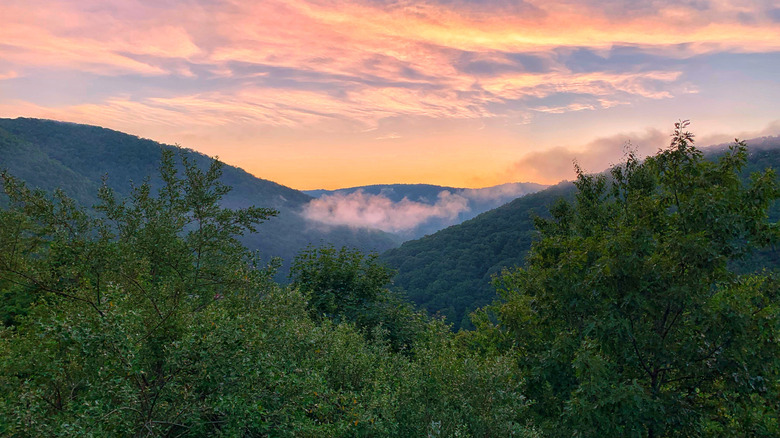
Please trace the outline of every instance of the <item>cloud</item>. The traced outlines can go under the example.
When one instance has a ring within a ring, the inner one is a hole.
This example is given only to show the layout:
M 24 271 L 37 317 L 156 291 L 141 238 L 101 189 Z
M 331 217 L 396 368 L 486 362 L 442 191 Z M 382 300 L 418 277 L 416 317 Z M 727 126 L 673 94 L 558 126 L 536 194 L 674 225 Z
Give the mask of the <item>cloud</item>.
M 377 228 L 389 232 L 399 233 L 416 232 L 421 225 L 433 226 L 436 230 L 451 225 L 503 204 L 521 196 L 543 189 L 544 185 L 524 183 L 508 183 L 497 186 L 477 189 L 440 190 L 434 200 L 421 197 L 419 201 L 413 201 L 405 197 L 398 201 L 399 195 L 394 198 L 394 187 L 384 187 L 376 194 L 367 193 L 361 189 L 347 193 L 337 193 L 323 196 L 310 202 L 303 211 L 304 217 L 319 224 Z
M 527 194 L 535 192 L 544 188 L 544 185 L 529 183 L 508 183 L 491 187 L 476 189 L 464 189 L 459 194 L 470 200 L 481 202 L 500 201 L 508 201 Z
M 511 166 L 508 173 L 516 177 L 520 175 L 523 179 L 547 183 L 555 183 L 561 180 L 574 178 L 574 161 L 586 172 L 600 172 L 617 163 L 623 158 L 626 152 L 630 150 L 642 157 L 652 154 L 667 146 L 669 141 L 669 135 L 656 129 L 649 129 L 644 132 L 638 133 L 621 134 L 598 139 L 580 147 L 564 146 L 555 147 L 541 152 L 533 152 L 525 155 Z
M 459 185 L 478 175 L 486 185 L 507 181 L 496 176 L 505 163 L 488 168 L 484 151 L 465 151 L 491 146 L 498 161 L 518 156 L 508 148 L 522 142 L 549 147 L 552 136 L 541 138 L 554 122 L 565 121 L 567 130 L 590 139 L 597 126 L 569 121 L 607 119 L 633 128 L 662 123 L 660 113 L 677 107 L 689 117 L 709 116 L 713 123 L 765 120 L 775 100 L 777 56 L 780 40 L 776 6 L 765 1 L 715 0 L 524 0 L 267 0 L 256 2 L 229 0 L 0 0 L 0 117 L 45 117 L 104 126 L 162 140 L 222 153 L 222 148 L 237 151 L 231 159 L 244 164 L 252 153 L 257 174 L 286 166 L 290 185 L 338 186 L 327 178 L 364 169 L 394 157 L 397 166 L 450 144 L 452 152 L 424 170 L 405 168 L 404 181 L 442 183 L 441 172 L 458 173 Z M 317 159 L 348 155 L 339 169 L 315 182 L 301 182 L 303 158 Z M 355 185 L 368 183 L 378 172 L 367 170 Z M 273 162 L 266 157 L 284 150 L 291 155 Z M 473 125 L 489 126 L 479 138 L 470 131 Z M 467 175 L 465 169 L 478 161 L 482 167 Z M 348 153 L 360 149 L 364 160 Z M 554 177 L 539 174 L 548 183 Z
M 493 95 L 505 99 L 520 99 L 526 97 L 543 98 L 554 95 L 567 93 L 588 96 L 610 96 L 633 95 L 650 99 L 659 99 L 671 97 L 670 92 L 664 89 L 659 89 L 658 85 L 665 84 L 676 81 L 682 73 L 678 71 L 650 71 L 639 73 L 611 73 L 599 72 L 577 73 L 535 74 L 518 74 L 501 76 L 481 81 L 482 88 L 488 91 Z M 582 108 L 574 107 L 573 112 Z
M 554 114 L 560 114 L 573 111 L 592 110 L 597 109 L 594 105 L 578 103 L 570 104 L 569 105 L 552 107 L 546 106 L 531 108 L 535 111 Z
M 7 0 L 0 5 L 0 16 L 11 17 L 0 29 L 0 57 L 21 76 L 37 68 L 74 70 L 102 75 L 172 76 L 207 81 L 213 92 L 161 97 L 158 90 L 137 91 L 132 100 L 139 106 L 162 105 L 176 112 L 201 111 L 234 105 L 233 116 L 271 125 L 307 126 L 321 117 L 342 119 L 366 128 L 387 117 L 471 118 L 528 116 L 539 111 L 562 113 L 597 107 L 590 102 L 574 102 L 565 106 L 529 107 L 522 100 L 571 93 L 613 101 L 669 98 L 676 94 L 668 88 L 680 80 L 680 69 L 636 71 L 636 65 L 648 59 L 684 58 L 718 51 L 745 52 L 780 50 L 780 30 L 772 20 L 763 18 L 745 25 L 734 17 L 737 13 L 756 12 L 733 1 L 655 1 L 645 6 L 634 1 L 612 1 L 606 9 L 600 2 L 559 0 L 515 2 L 499 1 L 373 1 L 299 0 L 252 2 L 214 1 L 107 1 L 59 2 L 51 0 Z M 589 63 L 592 71 L 582 72 L 570 60 L 571 47 L 597 54 L 618 45 L 634 47 L 633 70 L 609 71 L 615 64 Z M 122 98 L 118 95 L 88 104 L 110 107 Z M 258 99 L 248 106 L 247 95 Z
M 377 140 L 393 140 L 403 138 L 400 134 L 393 132 L 374 138 Z
M 400 87 L 346 87 L 338 95 L 310 87 L 282 87 L 251 85 L 241 88 L 159 96 L 140 97 L 133 95 L 110 96 L 101 101 L 56 107 L 8 102 L 10 115 L 14 108 L 29 108 L 34 116 L 85 121 L 125 129 L 128 125 L 116 124 L 124 119 L 143 130 L 143 123 L 165 126 L 221 126 L 244 123 L 252 123 L 276 127 L 328 127 L 346 126 L 359 131 L 375 128 L 382 119 L 402 116 L 447 119 L 467 119 L 492 118 L 505 116 L 529 122 L 532 112 L 561 113 L 610 107 L 630 95 L 653 99 L 670 98 L 670 93 L 657 88 L 657 84 L 672 81 L 679 76 L 678 72 L 637 74 L 515 75 L 480 81 L 481 92 L 473 92 L 448 89 L 429 90 Z M 565 94 L 573 95 L 578 101 L 561 106 L 536 105 L 529 102 Z M 494 106 L 515 99 L 529 99 L 526 109 L 506 111 Z M 400 134 L 395 132 L 377 139 L 398 139 Z
M 544 151 L 528 153 L 513 164 L 507 172 L 512 177 L 552 184 L 564 179 L 571 179 L 575 176 L 573 164 L 575 160 L 585 172 L 600 172 L 622 161 L 627 151 L 632 151 L 641 158 L 654 154 L 669 146 L 670 134 L 656 129 L 648 129 L 643 132 L 626 133 L 600 138 L 581 146 L 558 146 Z M 762 129 L 728 134 L 716 133 L 694 137 L 695 145 L 701 148 L 720 144 L 733 142 L 736 136 L 740 140 L 780 135 L 780 120 L 775 120 Z
M 741 132 L 729 133 L 717 133 L 695 138 L 697 146 L 706 146 L 717 145 L 727 143 L 732 143 L 736 139 L 743 140 L 756 139 L 754 138 L 780 136 L 780 119 L 770 122 L 764 129 L 754 130 L 742 130 Z M 749 142 L 747 146 L 751 146 Z
M 360 190 L 349 194 L 336 194 L 324 196 L 307 204 L 303 212 L 303 216 L 308 219 L 319 223 L 330 225 L 347 225 L 357 227 L 366 227 L 378 229 L 388 232 L 402 232 L 411 230 L 431 219 L 455 219 L 461 213 L 469 210 L 468 199 L 460 195 L 445 191 L 440 192 L 436 201 L 433 205 L 412 201 L 406 198 L 399 202 L 394 202 L 383 195 L 370 195 Z

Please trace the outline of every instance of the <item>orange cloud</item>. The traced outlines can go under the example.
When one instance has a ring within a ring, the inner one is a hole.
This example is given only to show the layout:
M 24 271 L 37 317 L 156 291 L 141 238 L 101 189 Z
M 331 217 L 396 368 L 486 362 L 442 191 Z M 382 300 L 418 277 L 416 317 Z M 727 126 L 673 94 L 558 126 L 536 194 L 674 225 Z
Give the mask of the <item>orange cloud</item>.
M 617 43 L 660 46 L 693 43 L 685 49 L 689 55 L 709 51 L 715 48 L 743 51 L 775 50 L 780 47 L 780 30 L 775 23 L 766 20 L 745 24 L 733 18 L 746 9 L 735 2 L 712 2 L 709 11 L 699 11 L 670 2 L 651 14 L 616 18 L 605 15 L 602 5 L 583 2 L 547 1 L 530 2 L 533 13 L 505 15 L 429 3 L 407 4 L 391 7 L 382 4 L 353 1 L 311 1 L 218 2 L 202 5 L 171 2 L 168 8 L 150 6 L 152 2 L 57 2 L 42 0 L 11 0 L 0 6 L 1 16 L 14 18 L 0 29 L 0 38 L 18 52 L 27 52 L 26 62 L 34 61 L 32 54 L 46 54 L 38 62 L 68 62 L 85 67 L 100 65 L 122 71 L 127 69 L 150 74 L 171 73 L 129 59 L 122 53 L 184 59 L 207 63 L 252 62 L 350 74 L 377 53 L 409 65 L 427 68 L 432 75 L 457 74 L 441 48 L 474 51 L 527 51 L 569 46 L 607 48 Z M 378 73 L 390 76 L 395 72 L 380 64 Z
M 0 57 L 25 69 L 32 66 L 75 69 L 109 75 L 126 74 L 196 76 L 190 67 L 164 62 L 171 59 L 202 66 L 218 77 L 252 79 L 260 76 L 239 73 L 234 65 L 250 63 L 327 75 L 330 88 L 344 87 L 346 97 L 309 93 L 305 96 L 315 107 L 324 106 L 328 115 L 341 112 L 340 116 L 359 119 L 424 113 L 432 117 L 482 117 L 495 115 L 485 108 L 485 103 L 528 97 L 543 97 L 555 93 L 585 93 L 607 98 L 617 92 L 653 99 L 670 97 L 672 93 L 647 87 L 647 81 L 675 82 L 680 73 L 673 71 L 622 73 L 575 73 L 551 59 L 550 71 L 541 73 L 519 72 L 482 79 L 458 70 L 453 50 L 481 52 L 501 63 L 502 53 L 568 47 L 608 48 L 615 44 L 632 44 L 659 47 L 688 43 L 682 51 L 688 56 L 717 49 L 743 51 L 774 50 L 780 48 L 780 26 L 770 22 L 743 24 L 733 19 L 734 14 L 744 10 L 735 2 L 716 2 L 703 12 L 670 1 L 651 14 L 628 15 L 617 19 L 607 16 L 599 5 L 586 2 L 533 1 L 516 14 L 491 14 L 489 1 L 483 9 L 456 4 L 394 2 L 390 4 L 379 3 L 293 0 L 256 2 L 170 3 L 156 7 L 150 2 L 91 1 L 70 3 L 41 0 L 11 0 L 0 5 L 0 16 L 15 17 L 0 28 Z M 200 107 L 210 98 L 218 99 L 213 105 L 224 106 L 244 99 L 224 90 L 196 96 Z M 294 92 L 263 92 L 264 103 L 271 107 L 287 106 L 289 98 L 301 98 Z M 234 110 L 245 115 L 260 115 L 261 109 L 245 107 Z M 561 111 L 583 109 L 582 103 L 555 107 Z M 283 123 L 308 122 L 311 116 L 289 118 Z M 280 120 L 285 118 L 266 114 L 255 118 Z
M 628 150 L 634 151 L 638 156 L 643 157 L 649 155 L 666 146 L 669 139 L 668 135 L 658 130 L 650 129 L 643 133 L 622 134 L 597 139 L 583 146 L 557 146 L 544 151 L 528 153 L 512 165 L 508 171 L 509 175 L 519 175 L 530 180 L 551 184 L 574 177 L 574 161 L 586 172 L 600 172 L 619 161 Z

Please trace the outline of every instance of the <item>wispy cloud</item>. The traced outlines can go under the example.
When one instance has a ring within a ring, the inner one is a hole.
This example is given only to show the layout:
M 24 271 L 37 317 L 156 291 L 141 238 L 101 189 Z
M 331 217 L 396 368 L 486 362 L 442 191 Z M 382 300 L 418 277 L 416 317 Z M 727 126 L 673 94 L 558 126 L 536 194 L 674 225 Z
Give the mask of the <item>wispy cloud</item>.
M 477 189 L 464 189 L 460 194 L 470 200 L 481 202 L 499 202 L 504 203 L 521 196 L 543 189 L 546 186 L 530 183 L 507 183 L 496 186 Z
M 0 72 L 0 80 L 12 79 L 18 77 L 18 74 L 14 71 L 7 71 L 5 72 Z
M 377 137 L 376 136 L 376 140 L 393 140 L 398 139 L 403 137 L 399 134 L 394 132 L 391 132 L 391 133 Z
M 523 175 L 535 181 L 554 183 L 564 179 L 571 179 L 574 175 L 574 161 L 586 172 L 599 172 L 618 162 L 629 151 L 633 151 L 637 156 L 643 157 L 653 153 L 667 145 L 669 139 L 669 135 L 653 128 L 645 132 L 622 134 L 598 139 L 583 146 L 568 147 L 564 146 L 555 147 L 542 152 L 534 152 L 527 154 L 512 165 L 508 171 L 509 175 Z
M 185 116 L 188 111 L 207 113 L 219 107 L 232 107 L 231 115 L 271 124 L 306 124 L 320 116 L 342 118 L 370 125 L 385 117 L 422 115 L 439 118 L 469 118 L 505 116 L 492 104 L 569 93 L 617 99 L 633 98 L 659 99 L 673 96 L 666 86 L 679 80 L 681 71 L 597 72 L 578 73 L 569 68 L 565 51 L 553 55 L 553 48 L 586 47 L 605 51 L 616 44 L 635 45 L 639 52 L 661 52 L 668 56 L 693 56 L 717 50 L 747 52 L 780 49 L 780 29 L 753 8 L 741 7 L 739 2 L 653 2 L 652 9 L 632 2 L 614 2 L 609 9 L 596 2 L 546 1 L 506 2 L 307 1 L 303 0 L 251 2 L 211 1 L 184 2 L 110 1 L 61 2 L 48 0 L 10 0 L 0 5 L 0 15 L 11 18 L 0 29 L 0 56 L 23 75 L 33 68 L 73 69 L 107 75 L 177 76 L 226 81 L 219 92 L 181 96 L 162 102 L 151 101 L 152 96 L 132 96 L 142 106 L 164 105 Z M 528 111 L 567 112 L 590 108 L 592 104 L 579 102 L 564 106 L 526 107 Z M 92 104 L 112 106 L 119 97 Z M 749 24 L 734 17 L 752 13 Z M 310 108 L 310 114 L 302 114 L 296 106 Z M 470 63 L 462 64 L 464 54 L 469 54 Z M 246 104 L 248 99 L 256 99 L 257 105 Z M 277 68 L 275 75 L 262 69 Z M 525 106 L 515 101 L 515 111 Z
M 254 126 L 252 133 L 272 133 L 261 140 L 271 143 L 295 130 L 298 140 L 318 144 L 330 132 L 374 143 L 378 139 L 395 139 L 383 144 L 410 149 L 422 147 L 410 132 L 422 132 L 440 121 L 502 123 L 519 144 L 534 121 L 575 114 L 582 117 L 616 108 L 634 108 L 684 98 L 698 92 L 712 101 L 711 93 L 725 94 L 720 77 L 702 75 L 702 71 L 728 71 L 748 75 L 745 84 L 762 71 L 777 72 L 771 56 L 780 50 L 780 32 L 772 2 L 725 0 L 655 0 L 646 2 L 579 0 L 427 0 L 269 0 L 257 2 L 230 0 L 6 0 L 0 3 L 0 116 L 38 116 L 98 124 L 139 134 L 167 132 L 176 140 L 197 131 L 213 138 Z M 755 55 L 766 55 L 757 68 L 741 66 L 740 61 Z M 717 117 L 735 117 L 724 108 Z M 72 89 L 71 99 L 55 99 Z M 273 147 L 280 150 L 290 144 L 282 142 Z M 68 79 L 78 77 L 78 88 Z

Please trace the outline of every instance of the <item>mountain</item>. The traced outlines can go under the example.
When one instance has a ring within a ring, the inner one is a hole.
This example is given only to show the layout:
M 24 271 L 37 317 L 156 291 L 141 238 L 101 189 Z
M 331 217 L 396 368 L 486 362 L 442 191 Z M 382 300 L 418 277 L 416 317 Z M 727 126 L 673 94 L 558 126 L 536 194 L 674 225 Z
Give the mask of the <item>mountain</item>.
M 393 282 L 397 288 L 404 290 L 411 300 L 432 313 L 439 313 L 457 328 L 471 326 L 468 316 L 470 312 L 491 302 L 496 296 L 490 280 L 504 268 L 523 265 L 525 256 L 536 234 L 533 223 L 533 216 L 547 216 L 551 206 L 561 198 L 572 200 L 576 190 L 572 183 L 564 182 L 536 193 L 524 196 L 494 210 L 489 211 L 459 225 L 453 226 L 421 239 L 405 242 L 399 247 L 386 251 L 381 257 L 387 264 L 399 271 Z M 748 141 L 749 149 L 748 163 L 743 172 L 745 179 L 754 172 L 770 168 L 780 171 L 780 137 L 765 137 Z M 762 267 L 780 267 L 780 247 L 758 252 L 734 265 L 738 271 L 750 271 Z M 704 149 L 706 156 L 713 158 L 722 153 L 728 145 L 718 145 Z M 777 221 L 780 217 L 780 203 L 775 203 L 770 212 L 770 220 Z
M 153 187 L 162 184 L 157 174 L 162 148 L 180 150 L 201 167 L 206 167 L 212 159 L 203 154 L 99 127 L 36 119 L 19 118 L 15 119 L 0 119 L 0 169 L 8 169 L 10 173 L 26 181 L 28 185 L 50 191 L 59 187 L 86 207 L 94 204 L 103 176 L 107 175 L 107 184 L 121 196 L 128 194 L 133 183 L 138 185 L 148 177 Z M 279 215 L 258 227 L 258 233 L 244 237 L 244 243 L 250 248 L 259 250 L 263 258 L 282 257 L 287 265 L 299 250 L 310 244 L 332 243 L 337 246 L 345 245 L 367 251 L 382 251 L 395 246 L 400 242 L 397 237 L 380 231 L 363 228 L 314 224 L 301 216 L 300 212 L 313 198 L 301 192 L 270 181 L 255 177 L 239 168 L 226 165 L 223 169 L 223 182 L 234 188 L 223 200 L 223 205 L 232 209 L 253 205 L 278 209 Z
M 313 190 L 304 192 L 319 199 L 308 204 L 304 213 L 308 218 L 325 223 L 372 227 L 395 233 L 406 240 L 418 238 L 472 218 L 484 212 L 491 210 L 519 197 L 541 190 L 548 186 L 534 183 L 509 183 L 496 186 L 478 189 L 471 189 L 422 184 L 407 184 L 373 185 L 332 190 Z

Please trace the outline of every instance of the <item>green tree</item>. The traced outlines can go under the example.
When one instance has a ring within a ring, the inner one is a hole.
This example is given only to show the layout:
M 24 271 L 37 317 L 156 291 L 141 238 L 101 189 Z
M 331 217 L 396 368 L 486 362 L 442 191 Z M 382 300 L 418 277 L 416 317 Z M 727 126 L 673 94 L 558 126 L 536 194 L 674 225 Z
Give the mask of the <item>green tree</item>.
M 426 318 L 401 296 L 387 289 L 394 272 L 379 261 L 376 254 L 364 254 L 358 250 L 344 247 L 338 250 L 331 246 L 310 247 L 298 254 L 294 260 L 290 275 L 291 286 L 300 290 L 308 299 L 310 312 L 313 318 L 318 319 L 327 318 L 336 322 L 345 322 L 354 323 L 365 332 L 373 336 L 380 336 L 387 339 L 395 350 L 409 348 L 419 332 L 423 331 Z
M 308 294 L 313 316 L 319 317 L 324 316 L 338 319 L 343 317 L 354 321 L 358 313 L 370 302 L 375 301 L 383 289 L 389 284 L 393 274 L 387 267 L 377 261 L 377 254 L 365 255 L 358 250 L 344 247 L 337 251 L 332 245 L 319 248 L 310 247 L 298 254 L 295 259 L 290 274 L 291 284 Z
M 495 326 L 486 315 L 474 320 L 482 330 L 481 339 L 515 346 L 537 424 L 550 436 L 778 436 L 780 407 L 780 316 L 778 280 L 770 275 L 737 275 L 729 269 L 729 263 L 778 238 L 778 226 L 767 222 L 767 209 L 780 196 L 775 175 L 771 170 L 754 174 L 749 184 L 741 182 L 739 173 L 746 160 L 746 144 L 738 142 L 718 162 L 707 162 L 693 145 L 693 135 L 686 131 L 687 122 L 678 122 L 669 148 L 642 162 L 631 154 L 623 165 L 614 167 L 610 176 L 585 174 L 577 167 L 577 196 L 574 205 L 562 201 L 551 210 L 552 220 L 536 220 L 541 239 L 533 245 L 526 268 L 505 271 L 497 281 L 501 300 L 490 309 L 498 318 Z
M 200 416 L 216 415 L 198 394 L 197 349 L 190 350 L 193 335 L 205 332 L 205 321 L 213 322 L 218 309 L 211 309 L 227 297 L 244 297 L 267 286 L 274 268 L 261 269 L 257 260 L 235 238 L 276 213 L 263 207 L 228 211 L 217 204 L 229 188 L 219 182 L 222 164 L 216 161 L 204 172 L 182 155 L 184 176 L 177 173 L 173 152 L 163 150 L 160 174 L 165 184 L 156 196 L 147 182 L 134 188 L 128 200 L 121 201 L 104 185 L 95 213 L 86 212 L 59 190 L 51 201 L 42 191 L 30 191 L 22 183 L 3 172 L 2 184 L 11 206 L 0 213 L 0 283 L 6 296 L 26 296 L 12 301 L 30 303 L 31 308 L 3 310 L 14 315 L 12 328 L 3 332 L 0 344 L 0 388 L 0 433 L 40 436 L 86 433 L 91 428 L 109 434 L 145 431 L 152 434 L 179 433 Z M 94 415 L 102 419 L 100 428 L 95 428 Z

